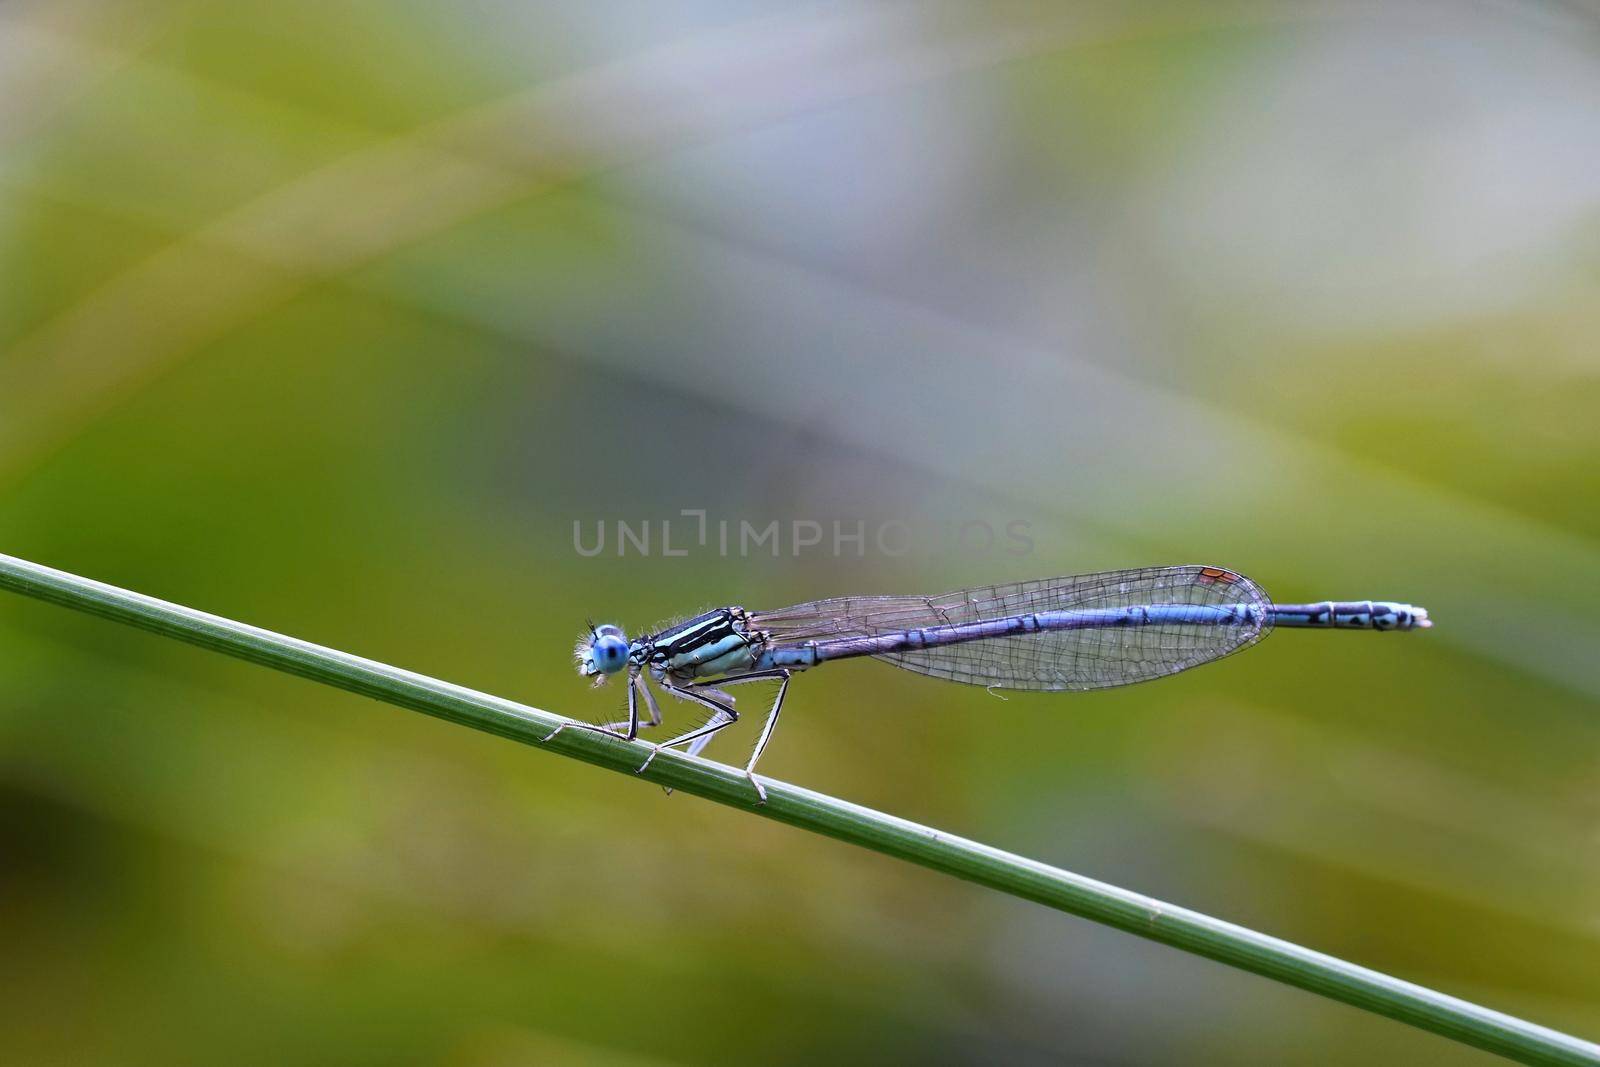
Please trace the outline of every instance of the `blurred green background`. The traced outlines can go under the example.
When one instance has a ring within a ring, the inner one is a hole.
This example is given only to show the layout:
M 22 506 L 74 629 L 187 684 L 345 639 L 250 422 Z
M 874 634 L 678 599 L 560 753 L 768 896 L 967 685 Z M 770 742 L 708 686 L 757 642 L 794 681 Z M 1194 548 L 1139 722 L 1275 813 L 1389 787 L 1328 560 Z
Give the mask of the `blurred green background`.
M 1428 635 L 1282 633 L 1247 655 L 1163 683 L 1086 695 L 993 695 L 855 663 L 801 679 L 764 771 L 1196 908 L 1593 1038 L 1600 1034 L 1600 400 L 1600 16 L 1577 4 L 756 5 L 10 0 L 0 18 L 0 549 L 580 717 L 610 717 L 622 696 L 573 675 L 569 647 L 585 616 L 638 628 L 718 603 L 767 607 L 833 593 L 922 591 L 1119 566 L 1201 561 L 1242 569 L 1282 599 L 1388 597 L 1427 605 L 1439 623 Z M 776 1062 L 1488 1062 L 1445 1041 L 1028 904 L 515 745 L 9 595 L 0 602 L 0 1033 L 8 1063 L 301 1062 L 453 1064 Z M 573 525 L 678 522 L 683 508 L 735 523 L 906 524 L 908 550 L 739 552 L 580 554 Z M 1027 523 L 1026 555 L 954 538 L 964 523 Z M 754 736 L 746 726 L 708 754 L 738 761 Z

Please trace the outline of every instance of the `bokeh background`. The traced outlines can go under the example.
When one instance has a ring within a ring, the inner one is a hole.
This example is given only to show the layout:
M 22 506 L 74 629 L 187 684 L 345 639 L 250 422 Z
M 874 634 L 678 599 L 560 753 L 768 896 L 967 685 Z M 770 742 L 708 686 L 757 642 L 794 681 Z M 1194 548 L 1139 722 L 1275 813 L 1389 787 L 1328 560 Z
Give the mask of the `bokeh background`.
M 763 768 L 770 774 L 972 836 L 1593 1037 L 1600 1011 L 1600 14 L 1578 3 L 928 5 L 588 4 L 7 0 L 0 11 L 0 533 L 4 551 L 582 717 L 609 717 L 621 698 L 573 676 L 569 647 L 585 616 L 637 628 L 723 602 L 765 607 L 834 593 L 923 591 L 1117 566 L 1200 561 L 1242 569 L 1282 599 L 1393 597 L 1428 606 L 1439 623 L 1428 635 L 1281 633 L 1247 655 L 1162 683 L 1094 694 L 994 696 L 863 663 L 801 678 Z M 1077 920 L 648 785 L 9 595 L 0 602 L 0 1030 L 8 1063 L 662 1064 L 712 1062 L 1487 1062 L 1480 1053 Z M 905 524 L 911 545 L 687 553 L 577 552 L 573 525 L 678 522 L 684 508 L 736 523 Z M 1024 523 L 1031 547 L 953 535 L 966 523 Z M 754 737 L 746 727 L 708 752 L 737 762 Z

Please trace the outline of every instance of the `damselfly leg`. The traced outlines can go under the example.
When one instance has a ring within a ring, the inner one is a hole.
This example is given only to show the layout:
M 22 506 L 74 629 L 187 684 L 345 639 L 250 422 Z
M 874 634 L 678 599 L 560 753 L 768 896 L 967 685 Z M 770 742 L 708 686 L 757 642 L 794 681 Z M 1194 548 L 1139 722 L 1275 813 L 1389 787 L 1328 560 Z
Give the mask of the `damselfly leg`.
M 733 696 L 707 683 L 696 683 L 695 687 L 697 691 L 731 707 L 736 707 L 736 701 Z M 687 755 L 698 756 L 714 737 L 714 734 L 706 734 L 696 739 L 685 746 L 684 751 Z
M 638 695 L 643 699 L 649 719 L 637 724 L 637 730 L 641 731 L 662 725 L 662 716 L 654 695 L 646 683 L 643 674 L 639 673 L 631 677 L 631 690 L 637 690 Z M 618 731 L 629 726 L 628 720 L 603 724 L 602 728 L 609 731 Z
M 754 774 L 756 765 L 769 741 L 777 723 L 792 673 L 789 669 L 776 669 L 750 673 L 720 680 L 719 684 L 729 685 L 761 680 L 780 679 L 779 687 L 745 770 L 745 774 L 755 788 L 762 803 L 766 803 L 766 792 Z
M 656 745 L 656 751 L 688 742 L 687 754 L 698 755 L 716 732 L 737 721 L 738 715 L 731 705 L 732 699 L 713 686 L 694 683 L 679 688 L 663 681 L 661 685 L 675 695 L 701 703 L 713 710 L 712 719 L 697 729 Z M 780 668 L 718 678 L 715 685 L 721 687 L 766 680 L 780 680 L 779 688 L 744 772 L 757 793 L 760 803 L 766 804 L 766 791 L 754 773 L 756 765 L 770 739 L 778 719 L 792 673 L 789 669 Z M 653 752 L 639 771 L 647 768 L 655 756 Z M 705 693 L 716 693 L 723 701 L 712 699 Z
M 638 673 L 630 673 L 628 687 L 628 719 L 624 722 L 601 724 L 591 724 L 572 721 L 562 722 L 542 740 L 547 743 L 568 727 L 586 730 L 630 742 L 635 740 L 641 727 L 638 710 L 638 692 L 643 691 L 651 717 L 650 726 L 660 725 L 661 719 L 660 713 L 652 694 L 643 686 Z M 621 731 L 617 727 L 626 727 L 626 732 Z
M 643 773 L 661 750 L 700 739 L 709 739 L 713 734 L 738 720 L 738 713 L 731 705 L 702 694 L 696 685 L 677 686 L 662 678 L 658 678 L 658 683 L 669 693 L 679 698 L 698 703 L 712 711 L 711 718 L 703 724 L 674 738 L 653 745 L 651 753 L 635 773 Z M 704 747 L 703 740 L 700 747 Z

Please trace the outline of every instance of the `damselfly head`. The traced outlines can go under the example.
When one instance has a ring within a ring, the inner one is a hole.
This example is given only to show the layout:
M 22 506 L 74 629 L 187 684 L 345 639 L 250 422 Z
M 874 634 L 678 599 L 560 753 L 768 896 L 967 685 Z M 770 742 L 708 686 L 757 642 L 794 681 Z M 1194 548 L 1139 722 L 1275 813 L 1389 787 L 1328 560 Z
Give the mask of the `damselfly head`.
M 629 643 L 621 628 L 610 623 L 596 627 L 591 625 L 580 637 L 575 648 L 575 656 L 581 676 L 594 679 L 594 686 L 602 685 L 607 677 L 623 669 L 627 664 L 629 656 Z

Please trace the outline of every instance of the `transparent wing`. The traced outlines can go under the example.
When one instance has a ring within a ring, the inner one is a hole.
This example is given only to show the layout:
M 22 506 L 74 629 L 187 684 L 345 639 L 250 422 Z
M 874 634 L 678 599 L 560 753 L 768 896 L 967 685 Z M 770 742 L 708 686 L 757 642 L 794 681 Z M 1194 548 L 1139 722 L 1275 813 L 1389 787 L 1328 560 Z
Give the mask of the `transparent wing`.
M 889 633 L 932 626 L 970 623 L 1040 612 L 1164 605 L 1246 605 L 1258 608 L 1227 624 L 1164 623 L 1060 630 L 992 638 L 874 657 L 915 672 L 967 684 L 1031 690 L 1086 690 L 1128 684 L 1163 676 L 1224 657 L 1259 640 L 1270 628 L 1270 599 L 1253 581 L 1223 568 L 1188 565 L 1105 572 L 962 590 L 937 596 L 841 597 L 751 615 L 752 628 L 770 632 L 774 646 Z

